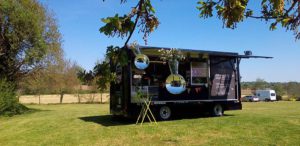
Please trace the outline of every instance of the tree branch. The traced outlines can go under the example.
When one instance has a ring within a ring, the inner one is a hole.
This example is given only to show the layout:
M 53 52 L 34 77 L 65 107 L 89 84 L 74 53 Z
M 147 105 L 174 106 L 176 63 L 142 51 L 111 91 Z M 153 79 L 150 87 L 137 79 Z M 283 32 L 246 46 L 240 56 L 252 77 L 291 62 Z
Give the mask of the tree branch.
M 300 0 L 294 0 L 290 8 L 286 11 L 285 15 L 289 15 L 287 14 L 294 8 L 297 3 L 299 3 Z
M 268 17 L 264 16 L 249 16 L 243 15 L 250 18 L 261 19 L 279 19 L 277 18 L 284 19 L 282 18 L 287 17 L 290 12 L 295 6 L 298 2 L 299 5 L 300 3 L 299 4 L 300 0 L 294 0 L 290 8 L 286 10 L 286 12 L 281 16 L 266 16 Z
M 138 6 L 139 5 L 137 14 L 134 24 L 133 28 L 128 37 L 124 45 L 125 46 L 126 46 L 130 39 L 135 29 L 139 18 L 141 13 L 142 3 L 143 5 L 144 0 L 139 1 L 139 2 Z
M 270 17 L 260 16 L 249 16 L 243 15 L 250 18 L 261 19 L 276 19 L 281 17 L 275 16 Z

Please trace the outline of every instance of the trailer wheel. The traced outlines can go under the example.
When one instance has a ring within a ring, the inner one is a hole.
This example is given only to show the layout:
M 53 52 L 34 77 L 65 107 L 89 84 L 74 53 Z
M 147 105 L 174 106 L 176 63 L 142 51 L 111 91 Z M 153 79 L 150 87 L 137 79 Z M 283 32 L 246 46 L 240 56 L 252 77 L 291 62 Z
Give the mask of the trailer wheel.
M 162 120 L 169 120 L 171 116 L 171 112 L 172 114 L 171 109 L 169 106 L 161 106 L 159 110 L 159 118 Z
M 212 111 L 212 115 L 215 116 L 222 116 L 224 114 L 224 110 L 222 106 L 223 105 L 217 104 L 216 103 L 213 107 Z

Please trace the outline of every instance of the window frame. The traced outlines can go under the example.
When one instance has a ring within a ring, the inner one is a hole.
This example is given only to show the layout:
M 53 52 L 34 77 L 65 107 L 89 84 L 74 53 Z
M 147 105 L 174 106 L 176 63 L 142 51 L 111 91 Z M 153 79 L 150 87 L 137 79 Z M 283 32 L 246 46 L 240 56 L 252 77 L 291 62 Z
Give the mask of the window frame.
M 190 84 L 193 85 L 207 85 L 209 81 L 209 79 L 208 81 L 210 75 L 209 68 L 209 59 L 208 59 L 204 61 L 194 61 L 190 62 L 190 82 L 191 80 Z M 193 70 L 192 72 L 193 68 L 193 63 L 203 63 L 207 66 L 205 66 L 206 76 L 202 78 L 206 78 L 206 82 L 204 83 L 193 83 Z

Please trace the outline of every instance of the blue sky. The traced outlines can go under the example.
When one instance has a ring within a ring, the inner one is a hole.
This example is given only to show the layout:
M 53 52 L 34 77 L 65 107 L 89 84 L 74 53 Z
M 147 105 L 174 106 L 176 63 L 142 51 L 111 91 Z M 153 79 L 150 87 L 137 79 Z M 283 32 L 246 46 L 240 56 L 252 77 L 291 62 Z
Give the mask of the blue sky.
M 242 81 L 253 81 L 259 78 L 274 82 L 300 81 L 300 40 L 296 41 L 292 32 L 288 31 L 279 27 L 274 31 L 269 31 L 269 23 L 254 19 L 249 19 L 239 24 L 237 28 L 233 30 L 222 27 L 222 21 L 215 17 L 207 19 L 203 19 L 198 16 L 199 12 L 196 8 L 198 1 L 166 0 L 154 1 L 153 5 L 156 10 L 158 18 L 161 23 L 158 29 L 149 36 L 147 45 L 155 46 L 205 50 L 237 52 L 243 54 L 244 50 L 252 50 L 253 55 L 262 55 L 275 57 L 272 59 L 248 59 L 242 60 L 241 66 L 241 71 Z M 122 15 L 128 13 L 131 7 L 135 5 L 137 0 L 130 0 L 125 4 L 121 5 L 119 0 L 91 0 L 39 0 L 55 13 L 56 18 L 58 21 L 59 29 L 63 36 L 63 47 L 66 57 L 75 61 L 84 68 L 88 70 L 92 69 L 96 61 L 103 59 L 107 45 L 123 45 L 125 41 L 119 38 L 109 38 L 99 32 L 99 28 L 103 25 L 101 18 L 112 16 L 116 13 Z M 142 34 L 138 34 L 136 30 L 130 42 L 136 40 L 143 46 Z M 259 8 L 259 1 L 251 1 L 250 6 L 255 9 Z

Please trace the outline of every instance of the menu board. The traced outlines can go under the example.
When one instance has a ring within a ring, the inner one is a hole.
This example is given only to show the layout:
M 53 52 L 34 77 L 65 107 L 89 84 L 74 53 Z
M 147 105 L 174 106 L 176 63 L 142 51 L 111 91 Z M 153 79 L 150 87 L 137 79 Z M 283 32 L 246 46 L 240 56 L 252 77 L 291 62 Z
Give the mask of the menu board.
M 235 70 L 234 61 L 233 59 L 221 58 L 213 58 L 215 59 L 211 59 L 211 98 L 222 99 L 232 99 L 236 98 L 235 82 Z
M 233 75 L 227 74 L 215 74 L 214 77 L 212 91 L 214 91 L 210 94 L 213 96 L 226 96 L 226 94 L 230 89 L 231 82 L 232 76 Z

